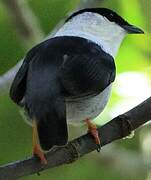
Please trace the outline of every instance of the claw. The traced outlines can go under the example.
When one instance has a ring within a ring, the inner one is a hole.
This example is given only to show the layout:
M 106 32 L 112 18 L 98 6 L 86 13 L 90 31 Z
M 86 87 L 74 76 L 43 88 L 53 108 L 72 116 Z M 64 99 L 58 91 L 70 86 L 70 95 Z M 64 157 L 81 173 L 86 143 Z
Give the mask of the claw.
M 34 144 L 36 145 L 33 147 L 33 155 L 37 156 L 41 161 L 42 164 L 45 165 L 47 164 L 47 161 L 43 152 L 38 144 Z
M 89 119 L 86 119 L 86 121 L 88 128 L 88 132 L 94 137 L 97 148 L 96 147 L 97 152 L 100 152 L 101 148 L 100 138 L 99 135 L 96 125 L 92 123 Z
M 98 151 L 96 152 L 100 152 L 101 148 L 101 145 L 100 144 L 96 144 L 97 146 L 96 150 Z
M 44 153 L 41 148 L 39 142 L 38 134 L 37 129 L 37 125 L 35 119 L 33 122 L 33 155 L 37 156 L 41 161 L 42 164 L 45 165 L 47 164 L 47 161 L 45 157 Z

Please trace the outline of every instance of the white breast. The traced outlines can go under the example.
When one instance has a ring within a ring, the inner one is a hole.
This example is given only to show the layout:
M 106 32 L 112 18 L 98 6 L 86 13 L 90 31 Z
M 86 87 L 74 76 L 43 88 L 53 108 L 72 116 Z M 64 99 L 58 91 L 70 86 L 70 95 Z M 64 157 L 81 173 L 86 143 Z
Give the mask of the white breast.
M 71 100 L 66 100 L 66 105 L 67 117 L 67 121 L 70 122 L 74 123 L 78 123 L 88 118 L 92 120 L 93 119 L 99 115 L 102 112 L 106 105 L 108 101 L 110 94 L 112 85 L 109 85 L 106 89 L 99 94 L 95 96 L 86 98 L 82 98 Z

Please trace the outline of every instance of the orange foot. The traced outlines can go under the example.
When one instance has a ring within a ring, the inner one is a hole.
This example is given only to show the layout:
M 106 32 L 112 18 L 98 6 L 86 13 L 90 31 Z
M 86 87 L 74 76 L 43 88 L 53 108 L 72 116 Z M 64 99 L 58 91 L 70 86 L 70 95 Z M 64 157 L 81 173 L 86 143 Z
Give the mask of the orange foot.
M 37 156 L 41 161 L 42 164 L 45 165 L 47 164 L 47 161 L 45 157 L 44 153 L 41 148 L 39 142 L 39 140 L 37 128 L 37 124 L 35 120 L 33 120 L 33 155 Z
M 100 139 L 96 125 L 92 123 L 89 119 L 87 119 L 85 120 L 88 127 L 88 132 L 94 137 L 96 145 L 97 145 L 97 151 L 100 152 L 101 148 Z
M 40 145 L 36 144 L 35 144 L 33 148 L 33 155 L 37 156 L 41 161 L 42 164 L 46 165 L 47 163 L 47 161 L 43 152 L 41 149 Z

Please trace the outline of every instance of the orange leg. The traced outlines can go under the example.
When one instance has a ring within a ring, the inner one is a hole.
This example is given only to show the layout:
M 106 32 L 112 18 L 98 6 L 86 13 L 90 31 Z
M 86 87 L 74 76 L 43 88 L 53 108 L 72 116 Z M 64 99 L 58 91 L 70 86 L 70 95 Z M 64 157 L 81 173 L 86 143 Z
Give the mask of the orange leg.
M 88 132 L 94 137 L 96 145 L 97 145 L 97 151 L 100 152 L 101 147 L 100 143 L 100 139 L 96 125 L 92 123 L 89 119 L 86 119 L 85 121 L 88 127 Z
M 39 156 L 39 160 L 40 159 L 42 164 L 47 164 L 47 160 L 46 159 L 44 153 L 41 148 L 39 142 L 38 134 L 37 129 L 37 125 L 35 120 L 33 120 L 33 155 L 37 156 L 38 158 Z

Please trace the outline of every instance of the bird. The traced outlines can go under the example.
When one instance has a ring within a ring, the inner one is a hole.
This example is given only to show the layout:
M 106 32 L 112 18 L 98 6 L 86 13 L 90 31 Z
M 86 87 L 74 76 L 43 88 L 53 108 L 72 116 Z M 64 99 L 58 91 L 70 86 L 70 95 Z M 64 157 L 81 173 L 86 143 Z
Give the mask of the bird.
M 45 156 L 45 152 L 50 150 L 56 146 L 65 146 L 68 141 L 68 131 L 67 127 L 69 122 L 80 123 L 78 122 L 87 123 L 88 131 L 92 136 L 96 144 L 96 149 L 99 151 L 101 147 L 101 139 L 98 133 L 97 126 L 91 121 L 103 111 L 109 99 L 113 83 L 115 79 L 116 75 L 115 59 L 119 48 L 124 38 L 128 34 L 144 34 L 143 30 L 129 23 L 123 18 L 111 9 L 99 7 L 100 8 L 88 8 L 79 10 L 70 15 L 65 21 L 61 28 L 51 37 L 38 44 L 28 51 L 19 70 L 16 75 L 12 83 L 10 90 L 10 97 L 15 103 L 23 108 L 27 114 L 29 120 L 32 125 L 33 155 L 38 156 L 42 164 L 47 164 L 47 160 Z

